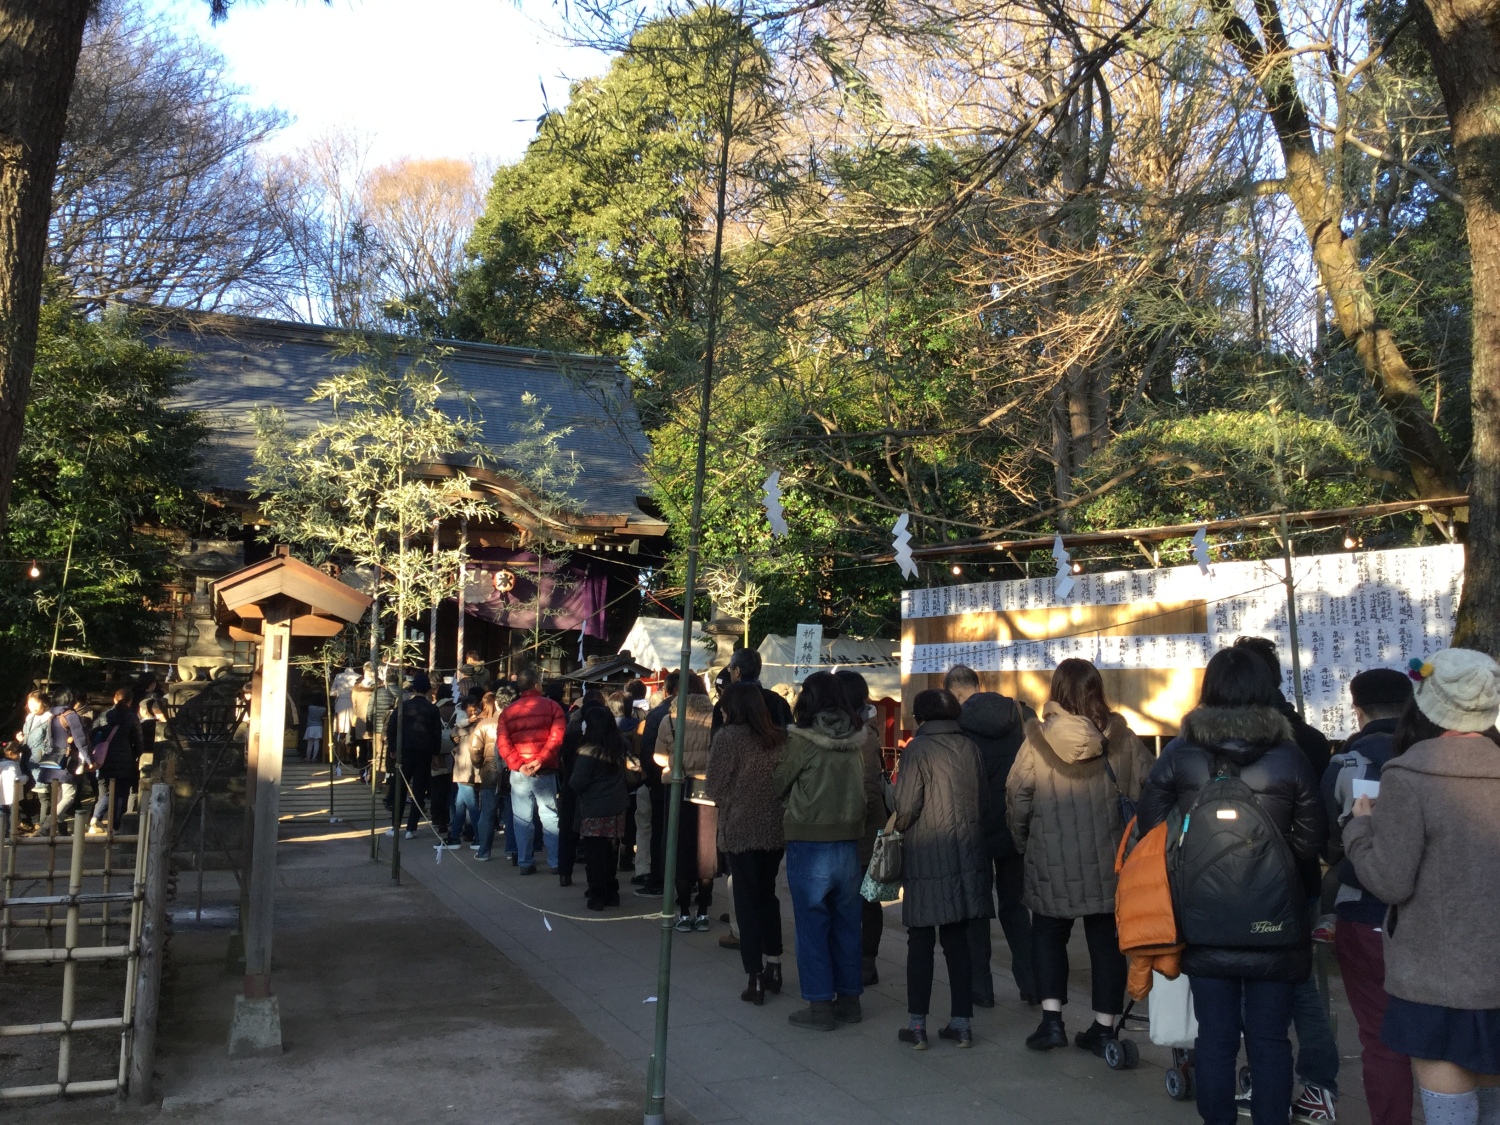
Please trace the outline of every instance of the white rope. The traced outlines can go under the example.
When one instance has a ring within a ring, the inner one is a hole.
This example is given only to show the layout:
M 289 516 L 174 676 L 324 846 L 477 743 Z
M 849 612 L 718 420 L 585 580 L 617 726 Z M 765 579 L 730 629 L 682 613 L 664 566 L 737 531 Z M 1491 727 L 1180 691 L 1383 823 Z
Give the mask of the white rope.
M 674 916 L 664 910 L 653 913 L 610 917 L 572 915 L 541 907 L 526 901 L 502 889 L 480 874 L 472 865 L 460 864 L 461 868 L 496 893 L 518 905 L 547 917 L 552 917 L 585 923 L 603 923 L 642 920 L 660 921 Z M 421 806 L 412 791 L 403 769 L 398 764 L 397 774 L 416 808 L 420 812 Z M 439 855 L 447 843 L 428 817 L 427 822 L 428 828 L 438 842 Z M 395 816 L 394 831 L 400 831 L 400 816 Z

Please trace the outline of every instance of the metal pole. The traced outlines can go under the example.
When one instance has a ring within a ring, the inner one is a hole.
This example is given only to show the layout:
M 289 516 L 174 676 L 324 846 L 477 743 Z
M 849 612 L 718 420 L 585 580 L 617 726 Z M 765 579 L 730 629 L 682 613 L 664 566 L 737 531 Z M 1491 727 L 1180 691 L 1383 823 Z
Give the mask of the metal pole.
M 377 810 L 379 767 L 388 756 L 389 749 L 385 744 L 384 730 L 378 731 L 371 729 L 370 789 L 370 819 L 371 861 L 379 861 L 379 832 Z M 375 684 L 374 691 L 378 694 L 385 686 L 384 670 L 381 665 L 379 647 L 380 586 L 379 581 L 379 567 L 373 572 L 370 641 L 370 660 L 374 670 Z M 377 744 L 381 749 L 381 761 L 377 761 L 375 750 Z M 372 712 L 375 695 L 372 693 Z
M 706 470 L 706 452 L 718 325 L 723 236 L 725 223 L 728 161 L 743 25 L 737 13 L 734 27 L 735 43 L 731 64 L 718 162 L 714 246 L 710 279 L 703 372 L 698 421 L 694 486 L 686 560 L 684 607 L 679 681 L 669 779 L 667 833 L 664 847 L 663 904 L 661 914 L 654 1040 L 648 1068 L 648 1098 L 643 1119 L 644 1125 L 665 1125 L 666 1055 L 670 1008 L 670 982 L 674 917 L 668 906 L 675 893 L 677 848 L 681 820 L 682 760 L 688 713 L 695 597 Z
M 429 612 L 429 626 L 427 642 L 427 668 L 430 680 L 436 673 L 437 649 L 436 642 L 437 638 L 439 605 L 438 600 L 434 600 Z M 433 574 L 437 574 L 437 563 L 440 550 L 439 521 L 434 519 L 432 540 Z M 458 678 L 455 669 L 455 683 Z
M 1305 718 L 1304 699 L 1301 675 L 1300 648 L 1293 570 L 1293 551 L 1285 511 L 1280 516 L 1280 526 L 1284 560 L 1289 632 L 1291 651 L 1291 668 L 1294 687 L 1295 703 L 1298 714 Z

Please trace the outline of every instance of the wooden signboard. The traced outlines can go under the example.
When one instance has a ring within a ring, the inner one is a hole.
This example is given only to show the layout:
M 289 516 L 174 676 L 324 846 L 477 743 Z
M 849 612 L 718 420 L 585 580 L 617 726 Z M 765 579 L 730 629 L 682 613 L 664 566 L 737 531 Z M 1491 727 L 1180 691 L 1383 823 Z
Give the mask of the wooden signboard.
M 911 727 L 910 702 L 920 689 L 941 686 L 945 672 L 957 663 L 974 667 L 984 688 L 1020 698 L 1038 710 L 1048 697 L 1052 668 L 1068 656 L 1090 660 L 1099 668 L 1112 706 L 1142 735 L 1174 735 L 1182 716 L 1196 704 L 1207 659 L 1241 635 L 1269 636 L 1282 652 L 1285 695 L 1294 698 L 1285 563 L 1272 561 L 1215 563 L 1204 575 L 1197 566 L 1078 575 L 1069 598 L 1058 599 L 1052 577 L 905 591 L 902 609 L 903 726 Z M 1403 668 L 1412 656 L 1424 657 L 1448 645 L 1462 577 L 1462 547 L 1440 546 L 1307 557 L 1293 561 L 1302 684 L 1309 721 L 1335 739 L 1353 732 L 1346 684 L 1358 671 L 1377 666 Z

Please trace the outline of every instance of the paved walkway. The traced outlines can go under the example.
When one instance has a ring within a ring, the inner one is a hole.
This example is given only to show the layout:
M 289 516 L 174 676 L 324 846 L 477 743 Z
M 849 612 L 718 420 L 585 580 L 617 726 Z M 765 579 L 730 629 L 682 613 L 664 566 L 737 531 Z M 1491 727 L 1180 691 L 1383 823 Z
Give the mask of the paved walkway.
M 1188 1125 L 1199 1120 L 1191 1104 L 1175 1103 L 1164 1094 L 1163 1074 L 1170 1052 L 1151 1046 L 1143 1030 L 1131 1035 L 1141 1044 L 1142 1065 L 1133 1072 L 1111 1072 L 1099 1059 L 1072 1048 L 1037 1056 L 1022 1043 L 1040 1016 L 1020 1004 L 1008 979 L 1009 956 L 997 924 L 994 928 L 998 1007 L 976 1013 L 974 1048 L 965 1052 L 935 1040 L 932 1050 L 919 1054 L 896 1042 L 895 1032 L 905 1021 L 904 980 L 905 942 L 897 905 L 888 906 L 878 985 L 864 994 L 864 1023 L 823 1034 L 789 1026 L 785 1017 L 798 1004 L 790 904 L 782 880 L 787 946 L 785 991 L 758 1009 L 737 999 L 743 984 L 738 954 L 716 944 L 727 928 L 717 922 L 708 934 L 675 935 L 668 1083 L 670 1093 L 703 1123 L 837 1123 L 930 1122 L 1017 1125 L 1094 1121 L 1117 1125 Z M 563 890 L 551 876 L 522 877 L 503 860 L 476 865 L 470 851 L 446 852 L 438 863 L 432 846 L 403 845 L 406 874 L 420 879 L 435 895 L 568 1008 L 582 1024 L 644 1074 L 653 1032 L 659 929 L 654 921 L 576 922 L 526 907 L 584 916 L 582 885 Z M 1340 1120 L 1352 1125 L 1368 1121 L 1359 1086 L 1354 1024 L 1335 981 L 1345 1079 Z M 1069 1028 L 1079 1030 L 1087 1021 L 1088 973 L 1075 968 Z M 947 1013 L 946 976 L 939 953 L 933 1030 Z M 640 913 L 654 904 L 628 895 L 617 915 Z M 726 909 L 722 882 L 718 883 L 714 917 Z M 1072 964 L 1087 966 L 1080 934 Z

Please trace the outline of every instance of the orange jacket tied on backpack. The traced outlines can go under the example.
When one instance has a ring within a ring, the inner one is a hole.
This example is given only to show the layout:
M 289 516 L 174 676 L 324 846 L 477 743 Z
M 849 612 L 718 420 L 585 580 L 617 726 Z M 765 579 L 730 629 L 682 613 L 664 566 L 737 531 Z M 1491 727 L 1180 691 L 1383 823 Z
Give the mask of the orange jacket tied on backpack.
M 1134 1000 L 1144 999 L 1150 993 L 1153 969 L 1174 980 L 1180 974 L 1181 942 L 1177 927 L 1167 866 L 1169 831 L 1167 821 L 1158 824 L 1131 846 L 1136 823 L 1133 819 L 1120 842 L 1115 867 L 1117 878 L 1115 912 L 1120 949 L 1130 960 L 1127 988 Z

